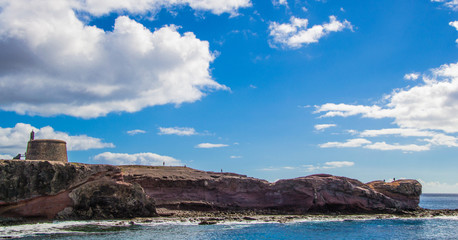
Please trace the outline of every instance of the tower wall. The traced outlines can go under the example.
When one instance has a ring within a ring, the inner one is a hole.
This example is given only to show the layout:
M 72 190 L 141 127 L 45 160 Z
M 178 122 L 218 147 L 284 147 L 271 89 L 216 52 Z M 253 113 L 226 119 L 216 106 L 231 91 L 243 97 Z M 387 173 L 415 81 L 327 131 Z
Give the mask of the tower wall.
M 50 139 L 38 139 L 36 140 L 32 140 L 28 142 L 26 156 L 26 160 L 42 160 L 55 161 L 68 162 L 66 145 L 65 141 Z

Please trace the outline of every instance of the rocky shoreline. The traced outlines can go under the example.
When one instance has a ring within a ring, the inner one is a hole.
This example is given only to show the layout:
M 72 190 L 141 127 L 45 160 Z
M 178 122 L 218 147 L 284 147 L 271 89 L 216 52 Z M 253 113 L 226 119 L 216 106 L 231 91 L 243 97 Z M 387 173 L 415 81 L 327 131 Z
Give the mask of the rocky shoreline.
M 350 178 L 321 174 L 277 181 L 273 183 L 239 174 L 202 171 L 185 167 L 92 165 L 90 164 L 16 160 L 0 160 L 0 221 L 4 224 L 28 221 L 65 220 L 94 220 L 147 218 L 152 221 L 173 220 L 193 221 L 211 224 L 227 221 L 265 221 L 286 222 L 290 219 L 319 218 L 349 216 L 392 217 L 417 217 L 456 216 L 456 210 L 429 210 L 418 208 L 421 185 L 417 180 L 400 180 L 392 182 L 376 181 L 365 183 Z
M 421 209 L 414 211 L 393 213 L 365 214 L 319 214 L 297 215 L 267 214 L 256 213 L 251 211 L 237 212 L 210 212 L 188 211 L 176 211 L 154 217 L 143 217 L 127 219 L 107 219 L 107 221 L 116 221 L 118 225 L 153 224 L 171 224 L 178 223 L 198 225 L 207 225 L 235 223 L 239 224 L 262 223 L 289 223 L 313 221 L 356 221 L 369 220 L 392 219 L 421 219 L 458 217 L 458 209 L 441 209 L 437 210 L 425 209 Z M 0 218 L 0 226 L 12 226 L 16 225 L 55 222 L 50 220 L 38 220 L 11 218 Z

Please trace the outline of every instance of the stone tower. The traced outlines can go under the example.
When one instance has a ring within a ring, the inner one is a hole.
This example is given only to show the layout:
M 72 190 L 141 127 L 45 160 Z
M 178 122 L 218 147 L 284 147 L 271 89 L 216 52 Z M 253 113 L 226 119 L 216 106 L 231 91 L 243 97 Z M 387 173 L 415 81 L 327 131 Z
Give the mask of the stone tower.
M 27 146 L 26 159 L 29 160 L 42 160 L 55 161 L 68 162 L 66 145 L 66 141 L 51 139 L 34 139 L 34 134 L 32 130 L 30 141 L 29 141 Z

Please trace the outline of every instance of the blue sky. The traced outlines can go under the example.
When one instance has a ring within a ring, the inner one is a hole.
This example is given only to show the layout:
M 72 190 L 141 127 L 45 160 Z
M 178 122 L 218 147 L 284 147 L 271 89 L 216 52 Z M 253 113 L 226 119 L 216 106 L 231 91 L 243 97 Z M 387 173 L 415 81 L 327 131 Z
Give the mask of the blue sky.
M 88 163 L 172 165 L 184 165 L 203 170 L 236 172 L 272 181 L 324 172 L 358 179 L 364 182 L 379 179 L 412 178 L 421 180 L 425 192 L 458 192 L 458 65 L 457 61 L 458 27 L 458 2 L 451 0 L 360 1 L 238 0 L 185 0 L 103 1 L 83 0 L 51 1 L 1 0 L 0 9 L 0 158 L 8 158 L 24 152 L 30 130 L 35 129 L 37 138 L 55 138 L 67 140 L 69 161 Z

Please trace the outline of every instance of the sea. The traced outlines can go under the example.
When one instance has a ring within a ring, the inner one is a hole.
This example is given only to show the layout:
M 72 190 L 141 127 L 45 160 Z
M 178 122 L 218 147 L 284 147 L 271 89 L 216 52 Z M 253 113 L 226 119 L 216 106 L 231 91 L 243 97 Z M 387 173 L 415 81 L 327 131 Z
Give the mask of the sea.
M 196 222 L 141 222 L 133 224 L 128 221 L 61 221 L 0 227 L 0 239 L 102 239 L 106 240 L 125 239 L 160 239 L 171 240 L 190 239 L 194 240 L 207 239 L 245 239 L 249 240 L 266 239 L 458 239 L 458 217 L 446 217 L 418 218 L 399 218 L 395 217 L 386 219 L 371 218 L 362 220 L 357 218 L 352 219 L 351 217 L 344 219 L 339 218 L 322 220 L 302 220 L 284 223 L 248 222 L 227 222 L 214 225 L 200 225 Z M 420 200 L 420 206 L 429 209 L 458 209 L 458 194 L 422 194 Z

